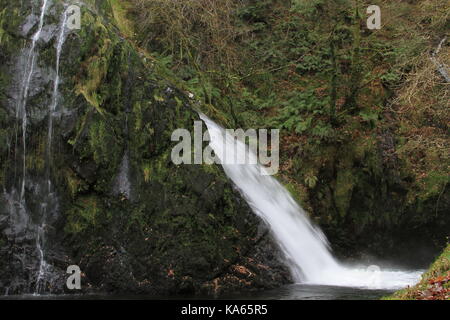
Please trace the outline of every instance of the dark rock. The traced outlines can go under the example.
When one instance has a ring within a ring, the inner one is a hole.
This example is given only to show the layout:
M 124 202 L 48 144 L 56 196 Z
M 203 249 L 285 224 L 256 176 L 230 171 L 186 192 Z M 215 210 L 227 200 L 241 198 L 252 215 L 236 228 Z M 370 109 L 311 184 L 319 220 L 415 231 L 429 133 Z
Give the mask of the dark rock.
M 3 39 L 7 39 L 8 46 L 0 45 L 1 56 L 17 64 L 0 66 L 1 84 L 0 92 L 8 92 L 9 99 L 0 94 L 0 110 L 7 110 L 6 120 L 0 120 L 13 144 L 0 153 L 0 186 L 8 197 L 0 199 L 0 293 L 16 294 L 36 292 L 36 286 L 43 293 L 71 293 L 65 288 L 66 270 L 70 264 L 81 267 L 83 292 L 169 294 L 192 294 L 215 291 L 206 288 L 219 278 L 222 286 L 221 291 L 273 287 L 290 281 L 287 272 L 273 252 L 277 250 L 269 236 L 258 236 L 259 221 L 236 189 L 231 185 L 220 166 L 186 165 L 176 166 L 170 161 L 172 131 L 178 128 L 192 128 L 199 117 L 189 106 L 185 97 L 154 72 L 152 67 L 145 63 L 133 45 L 122 38 L 111 23 L 107 1 L 88 1 L 83 8 L 83 29 L 69 33 L 61 57 L 60 101 L 55 112 L 51 158 L 47 157 L 48 109 L 52 95 L 55 55 L 55 29 L 63 8 L 60 2 L 53 4 L 46 17 L 48 22 L 43 35 L 45 39 L 38 44 L 39 53 L 26 107 L 30 120 L 26 133 L 26 165 L 25 198 L 20 198 L 23 151 L 21 136 L 21 119 L 16 119 L 15 109 L 20 91 L 23 58 L 22 45 L 13 32 L 22 32 L 28 39 L 36 25 L 36 18 L 31 13 L 31 5 L 20 8 L 20 3 L 0 1 L 0 9 L 21 23 L 7 29 Z M 242 265 L 251 270 L 252 278 L 236 284 L 236 265 Z M 47 267 L 42 281 L 38 283 L 40 264 L 38 242 L 42 246 Z M 127 180 L 130 190 L 115 192 L 118 177 Z M 122 170 L 124 153 L 127 152 L 127 170 Z

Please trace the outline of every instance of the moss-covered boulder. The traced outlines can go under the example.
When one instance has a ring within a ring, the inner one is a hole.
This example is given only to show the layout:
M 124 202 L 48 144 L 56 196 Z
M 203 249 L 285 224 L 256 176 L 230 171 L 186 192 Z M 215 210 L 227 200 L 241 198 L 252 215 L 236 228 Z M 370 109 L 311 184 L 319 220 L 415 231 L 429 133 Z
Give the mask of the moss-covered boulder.
M 87 1 L 81 6 L 82 29 L 68 31 L 61 55 L 58 104 L 53 115 L 53 135 L 49 140 L 49 106 L 53 96 L 57 40 L 63 12 L 69 1 L 49 1 L 41 38 L 36 45 L 36 62 L 26 103 L 28 119 L 26 127 L 16 108 L 24 73 L 23 62 L 29 53 L 30 39 L 38 27 L 40 1 L 28 3 L 0 0 L 0 55 L 4 62 L 0 67 L 0 189 L 0 293 L 65 292 L 66 267 L 77 264 L 82 270 L 82 287 L 84 291 L 166 293 L 216 293 L 230 290 L 273 287 L 289 281 L 289 274 L 279 261 L 278 251 L 261 222 L 257 219 L 239 193 L 228 180 L 220 166 L 192 165 L 174 165 L 170 158 L 172 148 L 171 135 L 176 128 L 191 129 L 198 116 L 182 93 L 160 77 L 153 67 L 153 60 L 126 38 L 126 23 L 120 20 L 117 1 Z M 25 148 L 21 139 L 23 131 L 25 127 Z

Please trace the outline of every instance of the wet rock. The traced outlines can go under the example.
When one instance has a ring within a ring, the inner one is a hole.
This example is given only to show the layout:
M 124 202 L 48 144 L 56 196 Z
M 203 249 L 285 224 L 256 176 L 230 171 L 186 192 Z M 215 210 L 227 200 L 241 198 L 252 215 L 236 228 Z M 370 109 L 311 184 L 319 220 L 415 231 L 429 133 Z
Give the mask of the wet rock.
M 0 184 L 6 195 L 0 202 L 0 292 L 12 294 L 36 292 L 37 286 L 45 293 L 70 292 L 65 289 L 66 269 L 70 264 L 78 265 L 82 272 L 83 292 L 168 294 L 214 292 L 208 289 L 211 283 L 220 282 L 222 292 L 244 289 L 260 289 L 286 283 L 289 279 L 269 235 L 258 235 L 259 221 L 236 189 L 230 182 L 220 166 L 193 165 L 177 166 L 171 162 L 171 133 L 178 128 L 192 128 L 199 117 L 189 106 L 187 98 L 146 65 L 133 45 L 121 38 L 111 23 L 109 9 L 99 1 L 86 4 L 83 29 L 68 36 L 62 52 L 61 67 L 60 101 L 53 122 L 53 141 L 48 142 L 48 109 L 53 92 L 56 24 L 62 11 L 61 2 L 52 3 L 38 48 L 39 52 L 26 107 L 29 122 L 27 127 L 25 200 L 20 199 L 23 149 L 21 138 L 1 155 L 0 169 L 6 173 Z M 26 52 L 19 45 L 2 52 L 12 64 L 0 70 L 8 76 L 8 98 L 1 101 L 1 108 L 8 111 L 4 127 L 10 137 L 22 136 L 15 109 L 20 92 L 20 84 Z M 22 10 L 20 31 L 28 37 L 37 24 L 31 8 Z M 46 264 L 43 280 L 38 276 L 42 260 L 37 244 L 42 245 Z M 8 4 L 8 14 L 15 14 L 19 4 Z M 37 236 L 42 229 L 45 241 Z
M 39 18 L 38 16 L 34 14 L 31 14 L 26 17 L 24 22 L 21 28 L 20 33 L 23 37 L 28 37 L 33 35 L 30 32 L 35 25 L 39 22 Z

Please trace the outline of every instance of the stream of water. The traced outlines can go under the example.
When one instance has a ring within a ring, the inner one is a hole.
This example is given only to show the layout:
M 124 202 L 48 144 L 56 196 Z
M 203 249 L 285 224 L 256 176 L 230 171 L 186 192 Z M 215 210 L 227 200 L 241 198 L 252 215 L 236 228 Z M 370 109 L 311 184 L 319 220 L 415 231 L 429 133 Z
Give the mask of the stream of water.
M 45 292 L 46 284 L 52 281 L 51 277 L 52 266 L 46 261 L 46 239 L 48 228 L 52 222 L 50 218 L 54 217 L 59 210 L 59 202 L 51 181 L 51 172 L 53 165 L 52 155 L 53 133 L 53 118 L 59 102 L 60 68 L 61 53 L 66 37 L 67 12 L 62 12 L 59 28 L 56 37 L 56 54 L 55 73 L 51 98 L 48 105 L 48 129 L 45 164 L 45 174 L 43 179 L 27 174 L 27 130 L 30 114 L 33 114 L 33 110 L 29 110 L 32 106 L 28 104 L 38 69 L 38 62 L 40 51 L 40 41 L 43 37 L 46 15 L 50 10 L 51 4 L 49 0 L 42 0 L 40 4 L 36 30 L 31 38 L 31 43 L 25 54 L 24 58 L 20 60 L 20 68 L 23 72 L 20 83 L 16 106 L 16 118 L 19 124 L 16 129 L 16 150 L 15 155 L 19 154 L 19 137 L 20 128 L 22 136 L 21 143 L 22 159 L 16 159 L 16 168 L 21 165 L 22 175 L 17 177 L 19 192 L 14 187 L 8 194 L 5 190 L 4 194 L 8 202 L 8 209 L 11 215 L 12 227 L 8 233 L 19 241 L 26 239 L 35 239 L 34 253 L 29 251 L 18 253 L 17 257 L 22 263 L 23 268 L 32 273 L 29 278 L 27 291 L 36 293 Z M 34 197 L 41 197 L 39 211 L 35 215 L 27 203 L 28 196 L 27 191 Z
M 24 200 L 26 179 L 26 154 L 27 150 L 26 145 L 26 135 L 28 120 L 26 107 L 28 99 L 31 80 L 34 72 L 37 56 L 36 45 L 40 38 L 44 24 L 45 12 L 46 14 L 48 0 L 43 0 L 40 14 L 40 18 L 37 31 L 32 37 L 32 41 L 26 62 L 24 75 L 22 81 L 20 92 L 16 109 L 16 118 L 21 118 L 23 158 L 22 165 L 22 179 L 21 186 L 20 201 L 23 205 Z
M 421 271 L 384 270 L 376 266 L 370 266 L 359 268 L 345 266 L 337 261 L 331 253 L 326 237 L 318 227 L 312 223 L 305 212 L 296 202 L 285 188 L 273 176 L 261 174 L 266 169 L 257 163 L 257 156 L 245 143 L 237 139 L 206 116 L 201 114 L 202 119 L 208 127 L 210 138 L 210 145 L 221 162 L 225 172 L 238 188 L 253 210 L 269 227 L 276 241 L 284 254 L 286 262 L 296 283 L 332 286 L 377 289 L 396 289 L 415 284 L 420 279 Z M 222 159 L 241 159 L 248 154 L 249 164 L 230 164 Z
M 51 267 L 46 260 L 45 253 L 46 241 L 46 229 L 49 216 L 50 213 L 58 211 L 58 201 L 51 180 L 51 169 L 53 165 L 52 153 L 53 137 L 53 120 L 55 111 L 58 105 L 60 77 L 60 61 L 62 49 L 65 41 L 66 35 L 67 11 L 64 9 L 60 24 L 60 28 L 57 40 L 56 53 L 55 77 L 53 81 L 53 88 L 51 102 L 49 106 L 49 113 L 47 143 L 46 176 L 47 188 L 46 195 L 41 204 L 41 219 L 40 224 L 37 228 L 37 236 L 36 245 L 39 255 L 39 269 L 36 282 L 35 292 L 39 293 L 43 291 L 46 279 L 46 275 Z

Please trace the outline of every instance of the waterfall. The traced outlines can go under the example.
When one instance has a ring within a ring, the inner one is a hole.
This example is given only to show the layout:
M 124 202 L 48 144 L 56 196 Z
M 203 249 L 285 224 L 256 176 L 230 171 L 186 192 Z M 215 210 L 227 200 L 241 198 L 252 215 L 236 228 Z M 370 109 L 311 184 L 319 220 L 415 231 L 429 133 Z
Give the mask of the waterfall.
M 32 210 L 29 210 L 26 197 L 26 186 L 28 182 L 33 189 L 33 193 L 41 194 L 42 189 L 39 184 L 30 177 L 27 176 L 27 136 L 28 116 L 29 112 L 27 108 L 32 81 L 35 73 L 39 54 L 38 43 L 43 32 L 44 22 L 49 5 L 47 0 L 42 0 L 36 31 L 32 36 L 30 46 L 26 49 L 23 59 L 19 60 L 20 66 L 23 71 L 20 79 L 19 90 L 16 103 L 15 115 L 17 120 L 17 124 L 15 132 L 15 150 L 14 154 L 15 166 L 14 176 L 19 188 L 13 187 L 9 193 L 4 189 L 4 198 L 6 202 L 7 209 L 10 214 L 10 227 L 5 233 L 10 237 L 14 237 L 14 242 L 23 244 L 23 249 L 14 254 L 14 258 L 18 260 L 23 269 L 23 272 L 30 273 L 36 264 L 33 256 L 36 252 L 38 256 L 42 256 L 43 252 L 39 246 L 34 247 L 29 240 L 35 237 L 39 239 L 39 229 L 33 220 Z M 22 133 L 21 141 L 22 145 L 22 159 L 18 159 L 20 147 L 19 136 L 20 126 Z M 28 280 L 28 290 L 31 291 L 30 285 L 33 281 L 33 273 Z M 21 177 L 16 174 L 18 166 L 22 167 Z M 25 286 L 19 281 L 12 286 Z
M 64 9 L 60 26 L 60 30 L 57 41 L 56 56 L 56 65 L 55 67 L 56 73 L 54 81 L 53 88 L 52 98 L 49 110 L 48 140 L 47 143 L 48 147 L 48 151 L 49 161 L 51 161 L 52 140 L 53 132 L 53 121 L 54 113 L 56 109 L 58 103 L 58 99 L 59 93 L 58 91 L 60 82 L 60 58 L 62 50 L 66 35 L 67 13 Z
M 120 195 L 124 196 L 128 199 L 132 199 L 131 187 L 130 174 L 130 167 L 129 160 L 128 151 L 126 151 L 122 159 L 119 172 L 116 178 L 115 177 L 114 189 L 113 191 L 115 195 Z
M 241 158 L 246 154 L 250 160 L 246 163 L 257 163 L 256 155 L 250 150 L 246 144 L 238 140 L 203 114 L 199 114 L 201 118 L 207 125 L 210 137 L 210 146 L 221 162 L 226 174 L 238 188 L 252 209 L 269 227 L 275 240 L 284 254 L 287 264 L 295 281 L 303 283 L 327 285 L 393 289 L 411 285 L 419 280 L 421 272 L 409 272 L 386 270 L 381 271 L 375 267 L 358 269 L 343 266 L 332 256 L 325 236 L 318 227 L 311 222 L 304 211 L 296 202 L 285 188 L 273 176 L 260 174 L 266 169 L 258 164 L 229 164 L 223 160 L 229 157 L 237 159 Z
M 66 37 L 67 12 L 65 9 L 62 15 L 56 48 L 56 56 L 55 75 L 51 100 L 49 107 L 49 118 L 48 125 L 46 171 L 46 176 L 47 188 L 46 195 L 41 204 L 41 220 L 40 224 L 37 228 L 37 234 L 36 245 L 39 256 L 39 269 L 36 282 L 35 292 L 38 293 L 42 292 L 44 281 L 51 266 L 47 262 L 45 256 L 45 239 L 46 225 L 49 217 L 48 216 L 50 212 L 56 212 L 58 209 L 58 202 L 51 181 L 51 168 L 53 163 L 52 154 L 53 132 L 53 117 L 58 104 L 60 77 L 60 59 L 62 50 Z
M 20 199 L 21 206 L 24 206 L 24 201 L 26 178 L 26 132 L 28 119 L 27 118 L 27 112 L 26 108 L 28 97 L 31 80 L 34 72 L 37 55 L 36 49 L 36 45 L 41 35 L 44 23 L 45 14 L 47 9 L 47 4 L 48 0 L 44 0 L 41 9 L 40 18 L 37 31 L 32 38 L 32 43 L 28 55 L 25 67 L 25 71 L 21 86 L 18 102 L 16 109 L 16 118 L 21 117 L 22 123 L 22 144 L 23 149 L 22 176 Z

